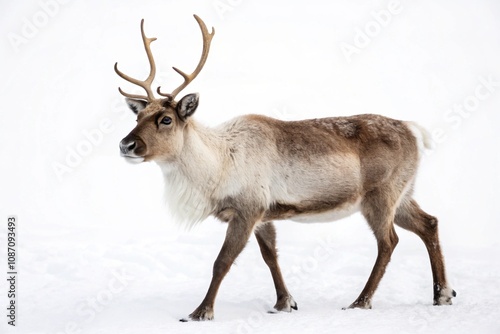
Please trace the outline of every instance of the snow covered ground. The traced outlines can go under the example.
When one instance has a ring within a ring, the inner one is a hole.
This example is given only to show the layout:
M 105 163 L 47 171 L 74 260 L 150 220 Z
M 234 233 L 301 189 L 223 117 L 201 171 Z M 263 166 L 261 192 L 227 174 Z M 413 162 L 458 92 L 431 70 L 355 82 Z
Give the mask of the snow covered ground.
M 297 1 L 98 1 L 0 1 L 2 111 L 0 115 L 0 140 L 3 144 L 0 180 L 0 288 L 0 333 L 319 333 L 330 332 L 353 333 L 500 333 L 500 242 L 500 216 L 497 209 L 500 184 L 499 126 L 500 122 L 500 5 L 495 1 Z M 306 225 L 286 221 L 277 223 L 280 261 L 289 288 L 300 308 L 292 313 L 268 314 L 275 301 L 272 279 L 253 238 L 224 281 L 216 301 L 214 322 L 179 323 L 202 301 L 210 280 L 212 264 L 221 246 L 226 226 L 212 219 L 187 232 L 177 227 L 162 204 L 163 182 L 156 164 L 128 165 L 118 155 L 118 142 L 133 128 L 135 121 L 116 89 L 119 85 L 130 88 L 112 70 L 117 60 L 125 73 L 146 77 L 148 68 L 139 33 L 140 18 L 146 18 L 146 33 L 159 39 L 152 45 L 158 66 L 157 85 L 174 88 L 181 80 L 169 66 L 190 70 L 198 60 L 202 40 L 192 14 L 196 13 L 217 30 L 209 59 L 200 77 L 187 90 L 202 94 L 196 118 L 211 126 L 240 114 L 257 113 L 287 119 L 373 113 L 417 121 L 433 133 L 435 148 L 422 161 L 415 195 L 425 210 L 438 217 L 449 279 L 458 295 L 451 307 L 432 307 L 432 277 L 425 248 L 417 237 L 399 229 L 400 242 L 375 297 L 372 310 L 340 310 L 356 298 L 368 278 L 376 256 L 376 243 L 360 214 L 331 224 Z M 18 216 L 18 246 L 17 327 L 7 326 L 7 216 Z

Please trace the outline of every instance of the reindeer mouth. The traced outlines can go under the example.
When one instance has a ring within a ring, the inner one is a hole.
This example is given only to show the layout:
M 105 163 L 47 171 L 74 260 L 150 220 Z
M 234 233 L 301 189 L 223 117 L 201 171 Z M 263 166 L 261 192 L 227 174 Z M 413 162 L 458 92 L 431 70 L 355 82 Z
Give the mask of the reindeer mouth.
M 122 153 L 121 156 L 129 163 L 133 164 L 137 164 L 141 163 L 146 159 L 143 157 L 137 156 L 125 154 Z
M 144 150 L 144 144 L 141 139 L 132 134 L 130 134 L 122 140 L 119 145 L 120 151 L 120 155 L 125 158 L 127 162 L 136 164 L 145 161 L 145 157 L 138 154 L 138 151 Z

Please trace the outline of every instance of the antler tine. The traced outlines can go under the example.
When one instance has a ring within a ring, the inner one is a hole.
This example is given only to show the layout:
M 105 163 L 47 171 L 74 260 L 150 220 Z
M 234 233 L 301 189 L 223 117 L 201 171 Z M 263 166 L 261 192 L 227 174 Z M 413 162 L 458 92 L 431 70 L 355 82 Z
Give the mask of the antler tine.
M 144 18 L 141 21 L 141 32 L 144 45 L 150 65 L 150 73 L 146 80 L 142 81 L 131 77 L 118 70 L 117 63 L 115 63 L 114 69 L 117 74 L 124 79 L 130 82 L 143 88 L 146 92 L 148 96 L 131 94 L 123 92 L 120 87 L 119 89 L 120 93 L 126 97 L 133 98 L 144 99 L 150 101 L 154 100 L 155 98 L 154 94 L 151 88 L 152 83 L 154 79 L 156 72 L 156 67 L 153 55 L 152 54 L 150 46 L 151 42 L 155 41 L 157 39 L 154 37 L 150 38 L 146 37 L 144 30 Z
M 194 14 L 194 17 L 198 23 L 200 27 L 202 33 L 203 41 L 203 48 L 200 60 L 197 67 L 191 74 L 187 74 L 175 67 L 172 68 L 184 78 L 184 82 L 178 87 L 170 94 L 160 93 L 160 86 L 157 91 L 160 95 L 168 97 L 173 100 L 178 94 L 182 90 L 189 85 L 189 83 L 195 79 L 202 69 L 207 59 L 210 47 L 211 41 L 215 33 L 215 30 L 212 26 L 212 31 L 210 34 L 205 24 L 201 18 Z
M 162 93 L 161 91 L 161 87 L 160 85 L 157 89 L 157 93 L 162 96 L 166 97 L 171 101 L 175 98 L 171 95 L 173 94 L 166 93 Z

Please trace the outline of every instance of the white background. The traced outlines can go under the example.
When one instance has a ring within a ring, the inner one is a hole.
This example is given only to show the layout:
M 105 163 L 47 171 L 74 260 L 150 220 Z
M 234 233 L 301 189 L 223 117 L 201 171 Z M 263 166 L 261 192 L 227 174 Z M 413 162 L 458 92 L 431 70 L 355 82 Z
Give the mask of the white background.
M 8 215 L 17 214 L 19 245 L 18 317 L 16 329 L 6 325 L 7 286 L 4 278 L 0 279 L 1 329 L 14 333 L 180 333 L 389 332 L 499 332 L 500 326 L 498 190 L 500 186 L 499 136 L 497 130 L 500 119 L 500 5 L 495 1 L 402 1 L 390 6 L 389 1 L 272 1 L 219 0 L 195 1 L 37 1 L 0 1 L 1 81 L 0 141 L 2 145 L 0 182 L 0 266 L 6 274 L 6 228 Z M 376 243 L 360 214 L 331 224 L 302 225 L 286 221 L 277 223 L 281 265 L 290 289 L 300 308 L 296 313 L 272 315 L 266 313 L 276 302 L 271 278 L 253 238 L 221 286 L 213 323 L 178 323 L 200 304 L 210 281 L 212 264 L 224 239 L 225 225 L 210 219 L 188 232 L 176 226 L 163 205 L 163 179 L 156 164 L 128 165 L 119 157 L 118 142 L 135 126 L 135 116 L 125 107 L 117 86 L 131 92 L 143 93 L 117 77 L 112 68 L 117 60 L 124 73 L 145 78 L 149 70 L 139 31 L 140 18 L 145 18 L 146 35 L 159 38 L 151 45 L 158 65 L 157 84 L 167 90 L 177 86 L 181 79 L 170 66 L 190 71 L 197 63 L 202 40 L 192 13 L 200 15 L 208 25 L 217 28 L 209 58 L 202 73 L 184 93 L 199 91 L 201 100 L 195 118 L 211 126 L 241 114 L 258 113 L 284 119 L 296 119 L 370 113 L 418 122 L 435 134 L 435 149 L 423 158 L 414 195 L 426 211 L 440 218 L 440 232 L 450 282 L 458 294 L 452 307 L 433 307 L 431 273 L 425 248 L 417 237 L 399 229 L 400 242 L 373 301 L 373 310 L 340 311 L 357 297 L 368 277 L 376 255 Z M 382 24 L 374 18 L 397 8 Z M 350 56 L 341 49 L 357 48 Z

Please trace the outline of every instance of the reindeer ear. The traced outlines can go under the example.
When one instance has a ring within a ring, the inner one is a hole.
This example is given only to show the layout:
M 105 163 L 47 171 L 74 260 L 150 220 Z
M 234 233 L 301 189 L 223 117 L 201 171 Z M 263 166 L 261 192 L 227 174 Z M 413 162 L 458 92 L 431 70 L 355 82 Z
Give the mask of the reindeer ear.
M 141 111 L 147 106 L 147 102 L 143 100 L 137 99 L 126 98 L 126 102 L 130 109 L 136 114 L 137 114 Z
M 183 120 L 185 120 L 193 114 L 196 110 L 198 106 L 199 98 L 199 94 L 197 93 L 192 93 L 194 94 L 189 94 L 185 96 L 177 103 L 177 108 L 176 106 L 178 116 Z

